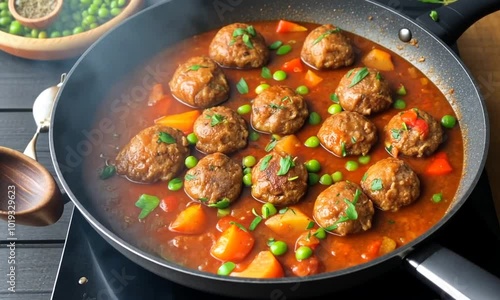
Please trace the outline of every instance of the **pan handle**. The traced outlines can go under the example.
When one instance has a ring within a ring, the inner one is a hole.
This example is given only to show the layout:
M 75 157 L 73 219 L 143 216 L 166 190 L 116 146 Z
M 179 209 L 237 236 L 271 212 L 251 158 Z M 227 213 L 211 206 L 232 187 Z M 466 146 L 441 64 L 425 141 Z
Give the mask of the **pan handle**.
M 405 264 L 417 277 L 440 293 L 444 293 L 453 299 L 497 299 L 500 294 L 500 279 L 448 249 L 436 244 L 430 244 L 409 255 L 405 259 Z
M 470 26 L 483 17 L 500 9 L 500 0 L 475 0 L 473 1 L 457 1 L 449 5 L 443 6 L 436 9 L 438 19 L 435 22 L 431 17 L 429 13 L 422 15 L 417 18 L 417 21 L 426 28 L 435 34 L 447 44 L 453 44 Z

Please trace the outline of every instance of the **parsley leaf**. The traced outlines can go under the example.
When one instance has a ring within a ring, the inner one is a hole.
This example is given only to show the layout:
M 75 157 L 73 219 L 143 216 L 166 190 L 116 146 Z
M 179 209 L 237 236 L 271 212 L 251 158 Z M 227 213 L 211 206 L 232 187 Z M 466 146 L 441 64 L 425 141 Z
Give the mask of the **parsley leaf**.
M 263 219 L 261 218 L 263 217 L 258 216 L 257 215 L 251 223 L 249 227 L 249 230 L 252 231 L 256 229 L 256 228 Z
M 346 149 L 346 145 L 344 141 L 342 141 L 341 144 L 341 151 L 342 157 L 346 157 L 347 155 Z
M 115 175 L 116 171 L 116 167 L 112 165 L 108 165 L 103 168 L 99 176 L 100 179 L 105 180 Z
M 332 29 L 331 29 L 322 34 L 317 38 L 313 41 L 313 45 L 315 45 L 325 38 L 327 36 L 332 34 L 341 32 L 341 29 L 337 27 L 338 28 Z
M 160 200 L 158 197 L 150 195 L 144 194 L 142 194 L 139 198 L 137 202 L 135 204 L 136 207 L 141 208 L 141 211 L 138 218 L 142 220 L 143 219 L 149 215 L 156 207 L 158 207 Z
M 378 178 L 377 178 L 373 180 L 371 184 L 371 187 L 370 187 L 372 191 L 378 191 L 383 189 L 383 187 L 382 180 Z
M 215 203 L 207 205 L 209 206 L 207 207 L 213 207 L 221 209 L 227 208 L 230 204 L 230 200 L 228 198 L 224 198 L 219 201 Z
M 356 210 L 355 205 L 347 199 L 344 199 L 344 201 L 347 205 L 348 206 L 345 212 L 349 220 L 357 220 L 358 218 L 358 214 Z
M 278 176 L 286 175 L 291 168 L 295 166 L 294 160 L 293 160 L 291 156 L 288 156 L 284 158 L 280 158 L 280 168 L 277 173 Z
M 335 93 L 330 95 L 330 100 L 335 103 L 339 103 L 339 98 L 337 94 Z
M 185 180 L 190 181 L 195 180 L 197 177 L 195 175 L 191 174 L 186 174 L 185 176 Z
M 232 225 L 235 225 L 236 226 L 243 231 L 247 232 L 247 229 L 241 224 L 237 222 L 232 221 L 228 222 Z
M 401 136 L 401 130 L 395 129 L 391 129 L 391 134 L 392 138 L 396 140 L 400 140 Z
M 369 71 L 367 67 L 364 67 L 358 71 L 353 78 L 349 87 L 350 88 L 354 86 L 360 82 L 369 75 Z
M 277 140 L 273 138 L 272 138 L 270 142 L 266 145 L 265 150 L 267 152 L 268 152 L 272 151 L 275 147 L 277 143 L 278 140 Z
M 272 155 L 269 155 L 265 156 L 262 160 L 262 162 L 260 166 L 260 171 L 265 171 L 268 167 L 269 163 L 272 158 Z
M 265 79 L 269 79 L 272 78 L 272 74 L 269 68 L 265 67 L 263 67 L 261 73 L 261 77 Z
M 197 71 L 201 68 L 208 68 L 207 66 L 199 65 L 193 65 L 189 67 L 188 70 L 189 71 Z
M 241 78 L 239 82 L 238 82 L 236 86 L 239 93 L 242 94 L 247 94 L 249 92 L 249 88 L 247 83 L 244 78 Z
M 160 143 L 162 142 L 168 144 L 172 144 L 176 143 L 176 142 L 175 138 L 171 135 L 165 132 L 159 132 L 159 138 L 157 142 Z
M 284 109 L 286 107 L 279 105 L 277 105 L 273 103 L 269 104 L 269 106 L 271 109 L 278 110 Z
M 247 47 L 251 49 L 255 48 L 254 47 L 252 41 L 250 40 L 250 36 L 248 34 L 244 34 L 242 38 L 242 40 Z
M 225 121 L 225 117 L 219 114 L 213 114 L 215 115 L 208 116 L 211 120 L 211 124 L 210 122 L 211 127 L 213 127 Z
M 315 224 L 315 222 L 311 221 L 310 221 L 307 226 L 306 229 L 307 230 L 309 230 L 313 228 Z

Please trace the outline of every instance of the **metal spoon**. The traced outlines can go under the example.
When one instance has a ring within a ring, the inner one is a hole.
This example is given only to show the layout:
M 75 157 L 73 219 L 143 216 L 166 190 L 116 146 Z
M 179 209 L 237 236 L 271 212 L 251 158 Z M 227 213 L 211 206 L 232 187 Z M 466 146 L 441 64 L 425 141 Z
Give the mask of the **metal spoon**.
M 57 94 L 65 79 L 66 75 L 64 72 L 61 76 L 60 83 L 55 86 L 52 86 L 44 90 L 35 100 L 33 107 L 33 116 L 37 125 L 37 129 L 33 137 L 25 149 L 23 153 L 37 161 L 36 150 L 36 143 L 38 136 L 40 132 L 47 132 L 49 128 L 53 104 L 57 95 Z

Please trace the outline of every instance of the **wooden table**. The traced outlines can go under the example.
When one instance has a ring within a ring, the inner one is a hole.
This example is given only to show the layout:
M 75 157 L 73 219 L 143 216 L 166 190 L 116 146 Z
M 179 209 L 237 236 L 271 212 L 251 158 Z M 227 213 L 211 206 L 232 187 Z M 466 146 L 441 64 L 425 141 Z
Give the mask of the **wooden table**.
M 0 298 L 7 300 L 16 299 L 45 300 L 50 298 L 73 206 L 70 202 L 65 208 L 63 216 L 56 224 L 47 227 L 37 228 L 16 225 L 16 293 L 8 293 L 6 279 L 7 258 L 9 254 L 6 237 L 7 229 L 6 223 L 0 222 Z M 14 57 L 0 52 L 0 145 L 16 149 L 22 151 L 34 133 L 35 126 L 31 112 L 33 101 L 42 89 L 58 82 L 61 73 L 69 71 L 74 61 L 48 62 L 33 62 Z M 500 11 L 483 19 L 467 31 L 458 43 L 463 59 L 473 72 L 485 96 L 491 118 L 491 144 L 487 169 L 497 208 L 497 213 L 500 212 L 500 169 L 494 167 L 500 165 L 500 159 L 498 155 L 500 148 L 500 118 L 496 117 L 500 114 L 500 77 Z M 47 134 L 41 134 L 37 148 L 39 160 L 54 174 L 49 154 Z

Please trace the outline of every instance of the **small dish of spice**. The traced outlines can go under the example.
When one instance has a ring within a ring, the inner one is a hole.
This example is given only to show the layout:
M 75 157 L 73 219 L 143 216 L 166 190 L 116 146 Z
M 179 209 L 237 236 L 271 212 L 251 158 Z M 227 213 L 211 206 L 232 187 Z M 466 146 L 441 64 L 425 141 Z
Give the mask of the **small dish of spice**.
M 49 26 L 56 18 L 61 10 L 63 4 L 63 0 L 9 0 L 9 9 L 13 17 L 23 25 L 32 28 L 39 29 L 43 29 Z

